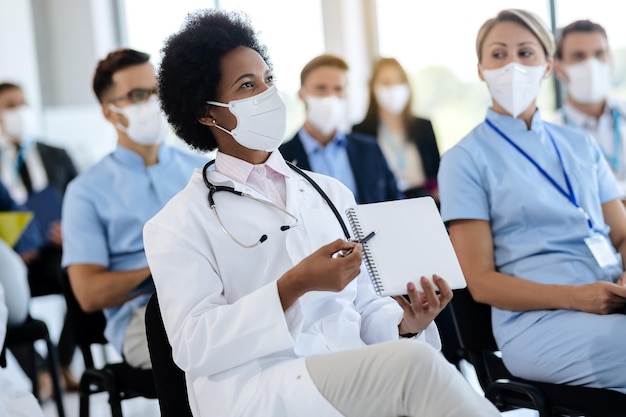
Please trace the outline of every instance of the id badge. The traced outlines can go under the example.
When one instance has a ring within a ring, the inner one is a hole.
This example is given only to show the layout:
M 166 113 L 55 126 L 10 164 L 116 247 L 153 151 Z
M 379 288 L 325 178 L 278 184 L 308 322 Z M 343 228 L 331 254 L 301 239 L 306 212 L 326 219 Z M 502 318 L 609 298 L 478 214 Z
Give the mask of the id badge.
M 610 266 L 616 266 L 618 263 L 617 257 L 613 251 L 609 242 L 604 236 L 594 232 L 593 236 L 583 239 L 590 250 L 599 266 L 603 268 Z

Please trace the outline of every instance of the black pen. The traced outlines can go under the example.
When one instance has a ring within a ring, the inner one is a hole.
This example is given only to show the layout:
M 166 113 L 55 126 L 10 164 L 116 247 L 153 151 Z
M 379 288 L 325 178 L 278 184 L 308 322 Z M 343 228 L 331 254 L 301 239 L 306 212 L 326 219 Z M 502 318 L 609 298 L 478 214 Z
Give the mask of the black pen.
M 375 236 L 376 232 L 377 231 L 372 231 L 366 236 L 362 239 L 356 242 L 362 244 L 364 244 L 365 243 L 373 237 Z M 347 256 L 353 252 L 353 248 L 349 248 L 342 256 L 344 257 Z

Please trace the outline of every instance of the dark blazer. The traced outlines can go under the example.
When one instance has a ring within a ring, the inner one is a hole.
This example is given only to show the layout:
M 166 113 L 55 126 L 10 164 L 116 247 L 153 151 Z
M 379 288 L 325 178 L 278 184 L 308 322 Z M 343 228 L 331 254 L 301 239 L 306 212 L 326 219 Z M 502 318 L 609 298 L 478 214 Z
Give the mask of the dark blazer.
M 22 235 L 16 243 L 14 248 L 16 252 L 20 253 L 32 250 L 38 250 L 44 243 L 43 237 L 35 222 L 31 221 L 24 231 Z M 4 184 L 0 182 L 0 211 L 26 211 L 27 209 L 23 206 L 17 204 L 11 197 Z
M 377 202 L 398 199 L 402 197 L 397 188 L 396 180 L 388 165 L 375 137 L 365 135 L 357 133 L 352 133 L 347 135 L 346 149 L 356 184 L 357 190 L 355 197 L 358 204 Z M 280 146 L 279 150 L 286 160 L 305 170 L 311 170 L 310 163 L 298 132 L 294 137 Z
M 411 119 L 408 128 L 408 138 L 416 145 L 421 158 L 427 182 L 425 187 L 432 189 L 437 187 L 437 174 L 439 167 L 440 159 L 440 155 L 432 125 L 429 120 L 413 116 Z M 377 137 L 378 134 L 379 120 L 366 120 L 352 127 L 353 132 L 358 132 Z
M 64 149 L 44 144 L 40 142 L 36 142 L 37 149 L 40 155 L 50 185 L 54 187 L 59 192 L 62 197 L 68 184 L 78 174 L 74 164 L 67 153 Z

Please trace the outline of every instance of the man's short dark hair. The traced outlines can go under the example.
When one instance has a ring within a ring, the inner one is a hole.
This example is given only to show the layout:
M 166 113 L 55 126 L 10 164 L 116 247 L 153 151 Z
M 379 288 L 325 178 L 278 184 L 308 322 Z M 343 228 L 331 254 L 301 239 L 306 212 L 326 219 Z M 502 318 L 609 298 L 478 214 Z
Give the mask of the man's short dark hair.
M 94 74 L 93 81 L 93 89 L 96 96 L 101 104 L 103 101 L 103 97 L 108 90 L 113 86 L 113 76 L 116 72 L 135 65 L 143 64 L 149 62 L 150 58 L 149 54 L 128 48 L 121 48 L 111 52 L 103 59 L 99 61 Z
M 271 69 L 271 63 L 265 46 L 261 44 L 247 16 L 241 13 L 213 9 L 199 11 L 188 15 L 182 29 L 167 39 L 162 50 L 162 59 L 158 75 L 160 100 L 169 122 L 177 135 L 193 148 L 203 151 L 216 149 L 217 144 L 211 128 L 198 122 L 209 113 L 206 101 L 215 100 L 217 87 L 222 77 L 221 68 L 221 59 L 232 50 L 242 46 L 255 50 Z
M 300 77 L 302 86 L 309 74 L 315 70 L 321 67 L 329 67 L 338 69 L 345 72 L 349 71 L 349 67 L 344 59 L 338 56 L 330 54 L 323 54 L 312 59 L 305 65 L 301 71 Z
M 566 36 L 572 33 L 578 32 L 587 33 L 597 32 L 604 36 L 608 44 L 608 37 L 604 27 L 597 23 L 593 22 L 589 20 L 577 20 L 560 29 L 557 34 L 557 38 L 556 53 L 555 55 L 557 59 L 562 59 L 562 49 L 564 40 Z
M 0 94 L 1 94 L 6 91 L 15 89 L 22 90 L 21 86 L 17 84 L 9 82 L 1 82 L 0 85 Z

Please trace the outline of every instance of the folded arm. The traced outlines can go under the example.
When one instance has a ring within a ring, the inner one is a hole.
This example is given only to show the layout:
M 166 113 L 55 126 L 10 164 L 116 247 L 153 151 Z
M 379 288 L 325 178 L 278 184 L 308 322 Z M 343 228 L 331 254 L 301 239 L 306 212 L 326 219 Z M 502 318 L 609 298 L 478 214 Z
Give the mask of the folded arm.
M 135 270 L 127 271 L 109 271 L 105 266 L 92 264 L 73 264 L 67 268 L 72 289 L 82 309 L 87 312 L 91 312 L 107 308 L 116 307 L 141 294 L 139 293 L 130 295 L 131 293 L 138 285 L 150 275 L 150 271 L 148 267 Z

